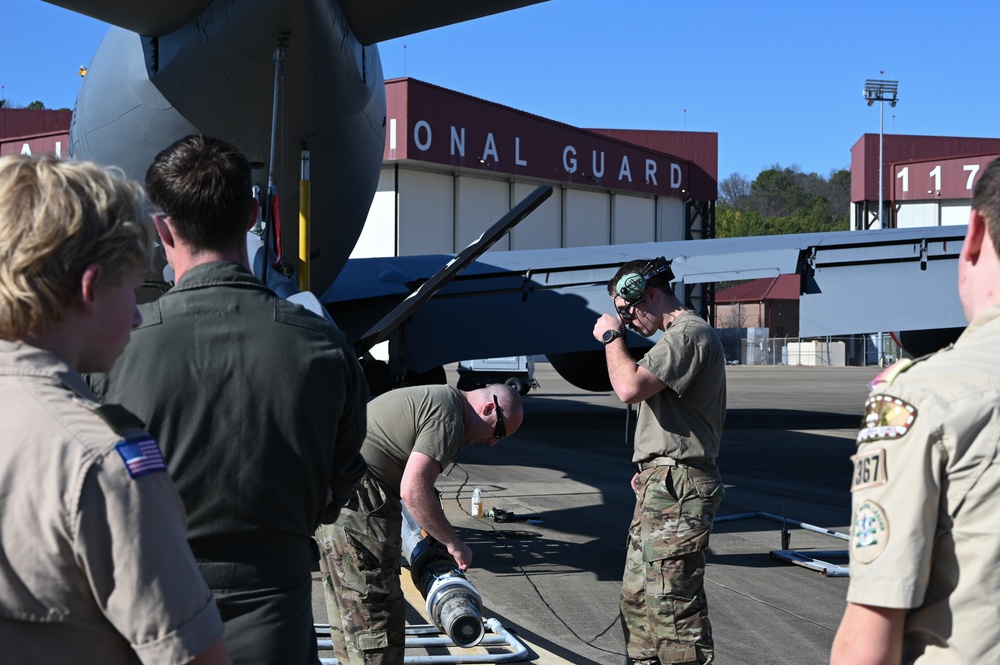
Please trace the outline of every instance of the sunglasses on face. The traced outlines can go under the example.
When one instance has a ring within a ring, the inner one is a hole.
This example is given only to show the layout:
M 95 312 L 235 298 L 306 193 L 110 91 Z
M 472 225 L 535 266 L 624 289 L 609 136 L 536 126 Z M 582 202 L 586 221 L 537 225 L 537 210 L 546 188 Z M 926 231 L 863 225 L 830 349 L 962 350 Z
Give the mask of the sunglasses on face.
M 633 302 L 620 306 L 616 306 L 616 310 L 623 322 L 629 322 L 635 319 L 635 315 L 634 308 L 637 303 Z
M 493 394 L 493 399 L 495 406 L 495 412 L 497 417 L 497 421 L 494 430 L 493 438 L 497 439 L 498 441 L 502 439 L 506 436 L 506 430 L 505 425 L 498 402 L 497 396 Z

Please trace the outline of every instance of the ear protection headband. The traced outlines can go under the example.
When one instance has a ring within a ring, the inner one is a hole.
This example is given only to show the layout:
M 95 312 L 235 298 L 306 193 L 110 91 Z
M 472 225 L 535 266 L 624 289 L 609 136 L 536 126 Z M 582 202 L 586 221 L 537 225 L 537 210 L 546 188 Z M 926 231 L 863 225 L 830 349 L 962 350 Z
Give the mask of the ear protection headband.
M 663 256 L 650 261 L 638 272 L 627 273 L 620 278 L 616 285 L 616 292 L 622 299 L 630 303 L 636 303 L 640 301 L 648 289 L 648 281 L 654 276 L 665 273 L 669 281 L 675 278 L 669 263 Z

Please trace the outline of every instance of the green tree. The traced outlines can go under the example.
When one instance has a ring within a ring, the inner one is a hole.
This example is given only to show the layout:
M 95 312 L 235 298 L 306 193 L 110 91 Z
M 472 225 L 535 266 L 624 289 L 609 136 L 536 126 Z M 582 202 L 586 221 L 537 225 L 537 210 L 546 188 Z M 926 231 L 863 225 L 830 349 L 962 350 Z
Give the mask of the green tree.
M 719 190 L 718 203 L 741 210 L 746 209 L 751 193 L 751 183 L 743 174 L 733 173 L 719 183 Z
M 802 178 L 796 177 L 802 175 L 793 167 L 782 169 L 778 167 L 773 167 L 760 173 L 756 179 L 751 183 L 751 191 L 750 204 L 752 209 L 756 209 L 761 215 L 768 218 L 772 217 L 789 216 L 794 211 L 809 204 L 810 195 L 800 182 Z
M 742 237 L 762 234 L 766 223 L 757 211 L 748 210 L 744 211 L 731 206 L 719 205 L 716 210 L 716 236 L 721 238 Z
M 851 199 L 851 178 L 849 169 L 842 169 L 831 172 L 829 179 L 828 212 L 831 217 L 843 220 L 845 226 L 849 226 Z
M 42 101 L 37 100 L 30 103 L 25 107 L 26 109 L 41 110 L 45 110 L 46 107 Z
M 746 178 L 736 173 L 720 182 L 719 201 L 716 210 L 716 237 L 739 237 L 844 230 L 849 229 L 850 183 L 850 172 L 844 169 L 832 171 L 829 180 L 815 173 L 804 173 L 796 166 L 784 168 L 776 164 L 762 172 L 746 187 Z

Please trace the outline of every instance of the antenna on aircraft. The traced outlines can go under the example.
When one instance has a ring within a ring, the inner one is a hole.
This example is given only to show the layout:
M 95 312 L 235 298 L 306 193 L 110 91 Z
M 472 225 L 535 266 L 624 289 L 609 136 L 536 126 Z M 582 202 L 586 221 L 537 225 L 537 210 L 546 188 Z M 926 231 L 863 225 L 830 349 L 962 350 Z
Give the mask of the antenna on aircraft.
M 553 189 L 551 185 L 539 185 L 536 189 L 522 200 L 477 239 L 452 259 L 440 270 L 422 284 L 355 342 L 355 349 L 359 359 L 374 346 L 382 341 L 414 312 L 446 285 L 461 271 L 480 256 L 505 234 L 552 195 Z
M 262 281 L 266 282 L 266 272 L 269 267 L 285 277 L 292 275 L 292 268 L 284 262 L 282 252 L 278 192 L 275 180 L 275 155 L 278 132 L 279 99 L 283 90 L 285 55 L 289 40 L 288 34 L 282 33 L 278 38 L 273 57 L 274 65 L 274 86 L 272 102 L 272 117 L 268 171 L 268 183 L 264 216 L 266 230 L 269 238 L 265 243 L 265 249 L 272 248 L 275 253 L 275 260 L 268 267 L 268 260 L 265 258 Z

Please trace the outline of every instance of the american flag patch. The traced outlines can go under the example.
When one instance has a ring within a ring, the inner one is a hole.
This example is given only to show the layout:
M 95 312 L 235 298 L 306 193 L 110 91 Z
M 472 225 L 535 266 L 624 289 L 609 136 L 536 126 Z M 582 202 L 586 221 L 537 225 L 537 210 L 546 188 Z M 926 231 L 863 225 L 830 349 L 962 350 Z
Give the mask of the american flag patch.
M 126 440 L 116 445 L 116 449 L 122 458 L 131 478 L 138 478 L 153 472 L 166 471 L 165 462 L 157 443 L 152 437 L 130 441 Z

